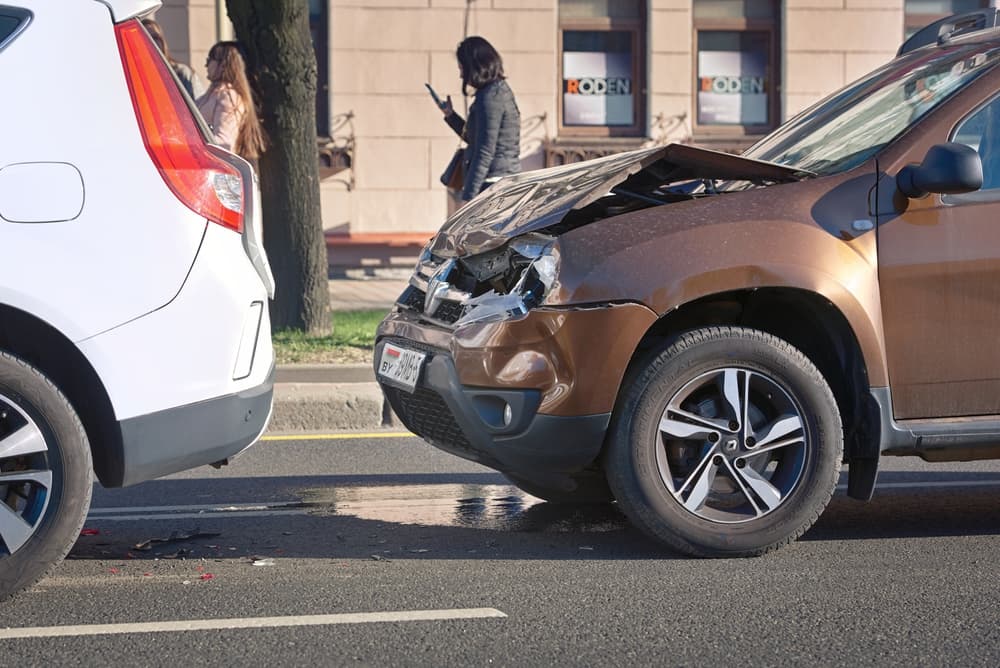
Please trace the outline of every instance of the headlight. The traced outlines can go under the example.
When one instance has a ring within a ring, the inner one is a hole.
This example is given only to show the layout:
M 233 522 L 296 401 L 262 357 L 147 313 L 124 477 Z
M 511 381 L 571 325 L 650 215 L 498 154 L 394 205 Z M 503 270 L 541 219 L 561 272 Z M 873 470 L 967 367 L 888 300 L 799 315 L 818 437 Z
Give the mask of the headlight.
M 545 235 L 537 234 L 529 234 L 512 241 L 509 245 L 511 251 L 526 261 L 520 276 L 510 290 L 504 293 L 500 293 L 492 289 L 465 302 L 463 315 L 455 323 L 455 327 L 469 324 L 499 321 L 523 316 L 531 309 L 541 304 L 556 280 L 558 268 L 558 256 L 553 238 Z

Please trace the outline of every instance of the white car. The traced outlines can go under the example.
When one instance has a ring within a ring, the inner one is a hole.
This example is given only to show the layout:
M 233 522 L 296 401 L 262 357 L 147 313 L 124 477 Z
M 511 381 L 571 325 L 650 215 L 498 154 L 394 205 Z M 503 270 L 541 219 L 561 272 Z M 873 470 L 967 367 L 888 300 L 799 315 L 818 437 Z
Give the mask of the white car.
M 0 0 L 0 126 L 4 134 L 0 146 L 0 600 L 36 582 L 70 551 L 89 509 L 93 472 L 105 487 L 121 487 L 204 464 L 220 464 L 254 443 L 266 427 L 271 409 L 274 364 L 267 304 L 274 284 L 260 240 L 259 190 L 252 167 L 239 157 L 209 144 L 207 130 L 138 19 L 161 4 L 151 0 Z

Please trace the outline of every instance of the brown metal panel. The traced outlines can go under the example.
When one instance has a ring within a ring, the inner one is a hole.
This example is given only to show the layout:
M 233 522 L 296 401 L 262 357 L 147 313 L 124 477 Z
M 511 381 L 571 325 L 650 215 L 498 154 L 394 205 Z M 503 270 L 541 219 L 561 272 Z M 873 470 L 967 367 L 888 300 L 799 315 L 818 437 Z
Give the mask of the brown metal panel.
M 880 185 L 879 258 L 887 356 L 896 419 L 934 418 L 1000 414 L 1000 349 L 997 345 L 1000 315 L 1000 192 L 997 201 L 972 202 L 935 195 L 909 201 L 895 190 L 894 177 L 905 164 L 920 162 L 931 145 L 947 141 L 953 128 L 972 110 L 995 95 L 1000 85 L 1000 73 L 994 72 L 983 77 L 925 120 L 885 155 L 881 162 L 885 174 Z
M 642 210 L 571 231 L 558 239 L 561 259 L 560 279 L 548 301 L 555 304 L 595 303 L 625 299 L 640 301 L 661 316 L 696 299 L 724 292 L 756 288 L 799 288 L 826 297 L 847 318 L 860 344 L 872 386 L 887 385 L 874 232 L 867 201 L 876 180 L 874 161 L 845 174 Z
M 520 321 L 463 328 L 456 333 L 455 362 L 463 385 L 542 390 L 540 413 L 560 416 L 588 415 L 611 412 L 627 365 L 640 340 L 657 318 L 652 311 L 635 303 L 583 309 L 537 309 Z
M 657 318 L 652 311 L 635 303 L 576 309 L 536 309 L 520 320 L 472 325 L 450 332 L 441 328 L 419 323 L 416 317 L 406 312 L 390 314 L 380 326 L 378 335 L 400 337 L 451 352 L 460 381 L 464 386 L 512 389 L 536 389 L 542 392 L 541 413 L 559 416 L 590 415 L 611 412 L 629 360 L 639 341 Z

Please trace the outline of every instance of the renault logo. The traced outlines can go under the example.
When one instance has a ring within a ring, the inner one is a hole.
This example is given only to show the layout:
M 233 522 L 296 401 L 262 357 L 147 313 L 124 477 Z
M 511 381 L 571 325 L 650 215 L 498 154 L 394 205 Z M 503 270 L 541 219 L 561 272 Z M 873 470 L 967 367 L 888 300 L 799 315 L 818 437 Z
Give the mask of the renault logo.
M 432 316 L 447 292 L 451 287 L 447 280 L 455 264 L 455 259 L 449 259 L 442 264 L 435 272 L 428 282 L 427 290 L 424 301 L 424 312 L 429 315 Z

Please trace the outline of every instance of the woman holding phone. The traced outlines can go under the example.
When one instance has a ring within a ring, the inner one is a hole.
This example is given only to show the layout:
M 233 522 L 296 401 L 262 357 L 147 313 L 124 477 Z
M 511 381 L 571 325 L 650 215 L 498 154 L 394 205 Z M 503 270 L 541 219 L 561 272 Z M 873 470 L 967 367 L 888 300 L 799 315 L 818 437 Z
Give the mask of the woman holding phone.
M 468 120 L 464 119 L 453 109 L 450 95 L 441 106 L 446 122 L 467 144 L 463 160 L 464 180 L 460 196 L 463 201 L 471 200 L 499 177 L 520 172 L 520 115 L 513 93 L 506 80 L 500 55 L 492 45 L 482 37 L 474 36 L 465 39 L 458 46 L 456 53 L 464 96 L 470 86 L 475 89 L 475 98 L 469 110 Z

